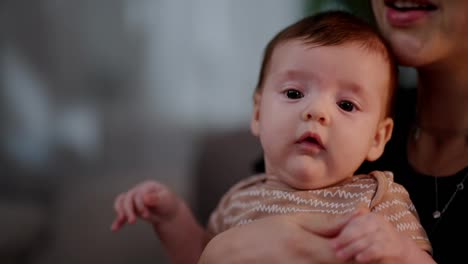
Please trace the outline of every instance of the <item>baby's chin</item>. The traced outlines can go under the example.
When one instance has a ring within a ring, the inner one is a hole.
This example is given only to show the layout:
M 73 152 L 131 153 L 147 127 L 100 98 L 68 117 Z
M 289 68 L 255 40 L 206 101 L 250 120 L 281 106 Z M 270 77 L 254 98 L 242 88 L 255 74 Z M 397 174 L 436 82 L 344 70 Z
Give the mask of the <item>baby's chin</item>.
M 283 181 L 291 187 L 295 189 L 302 190 L 310 190 L 319 189 L 333 184 L 330 177 L 327 177 L 325 173 L 317 171 L 313 173 L 310 170 L 299 169 L 295 170 L 287 176 L 284 177 Z

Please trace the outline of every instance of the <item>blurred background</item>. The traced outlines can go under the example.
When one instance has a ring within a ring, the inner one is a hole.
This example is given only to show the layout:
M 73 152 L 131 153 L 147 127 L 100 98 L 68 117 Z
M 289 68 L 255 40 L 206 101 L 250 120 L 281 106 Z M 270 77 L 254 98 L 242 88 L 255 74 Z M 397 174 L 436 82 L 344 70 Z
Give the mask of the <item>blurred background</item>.
M 279 30 L 307 14 L 333 8 L 349 9 L 368 17 L 369 11 L 365 1 L 346 1 L 266 0 L 76 0 L 1 0 L 0 8 L 0 263 L 39 263 L 43 264 L 68 263 L 168 263 L 156 237 L 148 224 L 140 222 L 117 233 L 110 232 L 109 228 L 114 216 L 113 203 L 115 196 L 145 179 L 154 179 L 164 182 L 186 199 L 203 224 L 220 195 L 235 181 L 250 174 L 255 160 L 261 153 L 258 142 L 250 135 L 249 126 L 253 90 L 256 83 L 264 46 Z

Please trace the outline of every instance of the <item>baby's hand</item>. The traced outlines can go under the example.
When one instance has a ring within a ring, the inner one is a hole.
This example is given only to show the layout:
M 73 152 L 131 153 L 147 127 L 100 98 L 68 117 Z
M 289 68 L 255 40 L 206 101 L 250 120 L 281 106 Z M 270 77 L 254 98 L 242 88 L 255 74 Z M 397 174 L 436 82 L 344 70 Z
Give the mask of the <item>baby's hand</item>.
M 111 226 L 111 231 L 117 231 L 123 227 L 127 223 L 135 223 L 138 217 L 143 219 L 153 224 L 155 224 L 172 219 L 176 214 L 179 203 L 178 197 L 166 186 L 158 182 L 149 180 L 141 183 L 126 192 L 119 194 L 114 201 L 114 208 L 117 215 Z
M 382 216 L 359 208 L 361 212 L 355 215 L 343 228 L 338 236 L 334 238 L 332 244 L 336 251 L 338 258 L 342 260 L 353 260 L 359 263 L 365 263 L 388 260 L 392 259 L 397 260 L 405 254 L 405 247 L 408 238 L 404 237 L 404 235 L 398 232 L 395 227 Z

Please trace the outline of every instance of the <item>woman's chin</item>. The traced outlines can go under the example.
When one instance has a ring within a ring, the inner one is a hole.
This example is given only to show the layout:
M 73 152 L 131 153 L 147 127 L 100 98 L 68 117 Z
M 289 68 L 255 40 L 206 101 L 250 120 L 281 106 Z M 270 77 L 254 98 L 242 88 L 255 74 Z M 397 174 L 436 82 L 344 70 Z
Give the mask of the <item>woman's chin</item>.
M 435 50 L 433 50 L 430 43 L 426 43 L 422 40 L 413 36 L 407 34 L 401 33 L 395 33 L 390 40 L 391 45 L 399 65 L 410 67 L 418 67 L 430 64 L 436 54 Z

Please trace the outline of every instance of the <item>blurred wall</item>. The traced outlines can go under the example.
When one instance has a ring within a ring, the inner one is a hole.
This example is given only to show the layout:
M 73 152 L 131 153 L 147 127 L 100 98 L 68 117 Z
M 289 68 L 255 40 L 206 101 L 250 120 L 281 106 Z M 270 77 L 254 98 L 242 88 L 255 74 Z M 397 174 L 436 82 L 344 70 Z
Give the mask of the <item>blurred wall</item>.
M 165 182 L 193 204 L 195 170 L 208 138 L 214 135 L 247 135 L 253 91 L 256 82 L 263 49 L 269 39 L 279 30 L 302 16 L 303 1 L 277 0 L 234 1 L 228 0 L 35 0 L 2 0 L 0 7 L 0 210 L 8 210 L 9 221 L 1 220 L 0 263 L 152 263 L 162 254 L 157 252 L 157 241 L 147 225 L 130 228 L 114 236 L 107 230 L 113 217 L 112 205 L 114 196 L 144 179 L 151 178 Z M 14 252 L 6 259 L 2 241 Z
M 120 137 L 137 129 L 172 130 L 176 128 L 193 130 L 224 129 L 246 125 L 250 117 L 252 92 L 256 81 L 264 45 L 278 30 L 301 16 L 301 2 L 281 0 L 234 1 L 204 0 L 195 1 L 145 0 L 136 1 L 122 0 L 42 1 L 5 0 L 1 3 L 2 33 L 1 43 L 2 85 L 3 148 L 23 163 L 35 166 L 53 156 L 59 150 L 72 152 L 80 159 L 96 159 L 107 153 L 105 148 L 115 144 L 125 144 Z

